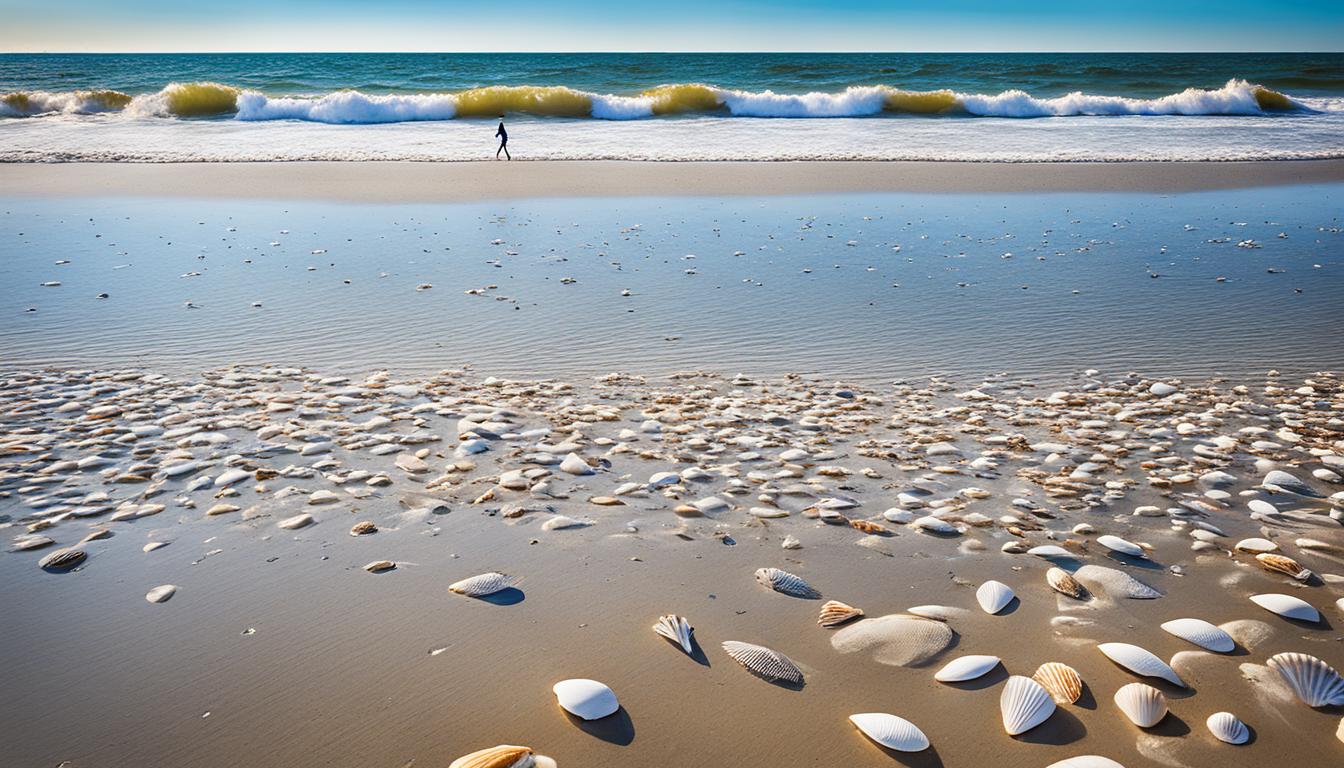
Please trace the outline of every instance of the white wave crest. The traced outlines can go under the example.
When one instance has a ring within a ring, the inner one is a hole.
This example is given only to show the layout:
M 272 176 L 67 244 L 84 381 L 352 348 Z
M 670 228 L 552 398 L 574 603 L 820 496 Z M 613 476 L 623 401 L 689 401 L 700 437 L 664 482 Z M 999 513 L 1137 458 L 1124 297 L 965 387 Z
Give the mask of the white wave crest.
M 875 116 L 883 111 L 889 89 L 876 86 L 851 87 L 840 93 L 813 92 L 804 94 L 777 94 L 772 91 L 752 92 L 729 90 L 718 90 L 719 98 L 734 116 L 747 117 L 808 118 Z
M 1179 93 L 1153 99 L 1139 99 L 1074 92 L 1060 97 L 1041 99 L 1020 90 L 1010 90 L 996 95 L 958 94 L 958 100 L 966 111 L 976 116 L 1019 118 L 1057 116 L 1181 115 L 1190 116 L 1213 115 L 1260 115 L 1265 113 L 1256 95 L 1256 87 L 1244 80 L 1231 80 L 1222 89 L 1208 90 L 1191 88 Z
M 443 94 L 409 95 L 368 95 L 353 90 L 328 94 L 319 98 L 272 98 L 255 91 L 245 91 L 238 96 L 236 119 L 247 121 L 291 119 L 334 124 L 365 124 L 444 120 L 452 119 L 456 113 L 456 101 L 451 95 Z

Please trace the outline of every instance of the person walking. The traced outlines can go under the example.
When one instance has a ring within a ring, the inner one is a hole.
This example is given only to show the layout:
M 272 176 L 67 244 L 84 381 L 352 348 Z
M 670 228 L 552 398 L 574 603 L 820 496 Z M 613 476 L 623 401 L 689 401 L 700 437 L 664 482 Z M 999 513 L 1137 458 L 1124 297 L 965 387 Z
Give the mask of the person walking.
M 507 160 L 511 160 L 511 156 L 507 148 L 508 134 L 503 121 L 503 115 L 501 115 L 499 125 L 495 136 L 500 139 L 500 144 L 495 156 L 498 160 L 500 152 L 503 152 Z

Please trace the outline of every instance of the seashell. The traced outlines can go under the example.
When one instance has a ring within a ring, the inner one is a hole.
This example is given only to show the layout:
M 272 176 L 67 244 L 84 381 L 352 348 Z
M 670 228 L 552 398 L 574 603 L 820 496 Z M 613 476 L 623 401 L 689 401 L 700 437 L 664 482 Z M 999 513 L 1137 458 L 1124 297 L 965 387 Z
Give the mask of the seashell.
M 968 655 L 953 660 L 936 672 L 934 678 L 940 682 L 961 682 L 976 679 L 988 673 L 1000 663 L 999 657 L 991 655 Z
M 800 577 L 788 572 L 775 568 L 760 568 L 755 573 L 756 580 L 762 585 L 777 592 L 791 596 L 808 599 L 817 599 L 821 597 L 820 593 Z
M 350 536 L 356 536 L 367 535 L 377 532 L 378 528 L 372 521 L 359 521 L 350 530 Z
M 874 522 L 863 520 L 850 520 L 849 525 L 853 528 L 867 534 L 876 535 L 885 534 L 889 533 L 888 529 L 881 525 Z
M 1234 549 L 1238 551 L 1254 554 L 1265 553 L 1274 551 L 1279 548 L 1277 544 L 1267 539 L 1258 537 L 1251 537 L 1239 541 L 1234 545 Z
M 1131 643 L 1101 643 L 1096 647 L 1112 661 L 1137 675 L 1160 678 L 1180 687 L 1185 687 L 1184 682 L 1169 665 L 1147 650 Z
M 563 515 L 555 515 L 547 520 L 541 525 L 542 530 L 551 531 L 585 527 L 593 524 L 593 521 L 578 519 Z
M 1249 738 L 1249 731 L 1246 725 L 1234 715 L 1228 712 L 1220 712 L 1210 715 L 1206 722 L 1207 727 L 1214 737 L 1226 743 L 1236 745 L 1244 744 Z
M 176 585 L 167 584 L 153 588 L 146 594 L 145 598 L 148 602 L 155 603 L 167 602 L 175 593 L 177 589 Z
M 46 570 L 59 571 L 70 570 L 84 561 L 87 556 L 84 551 L 74 548 L 62 548 L 48 554 L 39 560 L 39 567 Z
M 1298 562 L 1287 556 L 1270 553 L 1261 553 L 1256 555 L 1256 560 L 1267 570 L 1286 574 L 1298 581 L 1303 582 L 1309 581 L 1313 575 L 1312 571 L 1301 566 Z
M 501 745 L 470 753 L 450 763 L 449 768 L 556 768 L 556 763 L 551 758 L 534 754 L 532 750 L 526 747 L 507 745 Z
M 1052 567 L 1046 571 L 1046 580 L 1049 586 L 1057 592 L 1076 599 L 1086 599 L 1088 595 L 1087 589 L 1066 571 L 1058 567 Z
M 567 679 L 554 684 L 553 691 L 561 707 L 570 713 L 585 720 L 595 720 L 611 715 L 619 709 L 619 704 L 613 691 L 603 683 L 589 679 Z
M 1004 729 L 1010 735 L 1017 735 L 1025 732 L 1045 721 L 1055 710 L 1056 704 L 1044 687 L 1032 679 L 1016 675 L 1009 678 L 1001 694 L 1000 707 Z
M 314 519 L 311 515 L 304 513 L 283 520 L 278 523 L 278 526 L 284 529 L 298 529 L 314 523 Z
M 864 616 L 863 610 L 838 601 L 831 600 L 826 602 L 822 607 L 818 617 L 817 623 L 821 626 L 829 628 L 838 626 L 853 619 Z
M 1299 698 L 1310 707 L 1316 707 L 1344 705 L 1344 680 L 1330 665 L 1318 658 L 1307 654 L 1292 652 L 1276 654 L 1268 660 L 1268 666 L 1276 670 Z
M 1249 599 L 1261 607 L 1286 618 L 1309 622 L 1319 622 L 1321 617 L 1318 611 L 1308 603 L 1298 598 L 1289 595 L 1271 593 L 1267 594 L 1252 595 Z
M 510 587 L 514 584 L 514 578 L 497 572 L 489 572 L 455 582 L 448 587 L 449 591 L 471 597 L 483 597 L 493 594 Z
M 1015 597 L 1013 590 L 1006 585 L 995 580 L 990 580 L 983 583 L 976 592 L 976 598 L 982 610 L 989 614 L 995 614 L 1004 609 Z
M 394 562 L 387 560 L 379 560 L 366 564 L 363 568 L 367 571 L 373 573 L 378 573 L 393 569 L 396 567 Z
M 1163 630 L 1207 650 L 1221 653 L 1231 652 L 1235 647 L 1235 641 L 1227 632 L 1206 621 L 1192 618 L 1181 618 L 1165 622 L 1160 625 Z
M 803 673 L 788 657 L 766 647 L 737 641 L 727 641 L 721 644 L 725 652 L 732 658 L 751 672 L 771 681 L 782 680 L 796 684 L 803 682 Z
M 152 541 L 145 544 L 142 548 L 142 552 L 148 553 L 168 545 L 168 542 Z
M 1071 667 L 1065 664 L 1057 662 L 1048 662 L 1038 667 L 1032 678 L 1044 687 L 1058 704 L 1074 704 L 1082 695 L 1083 683 L 1079 674 Z
M 924 516 L 916 519 L 909 524 L 913 527 L 927 532 L 944 535 L 953 535 L 959 533 L 958 529 L 950 523 L 944 520 L 931 516 Z
M 886 713 L 862 713 L 849 716 L 849 721 L 866 736 L 883 747 L 902 752 L 917 752 L 925 749 L 930 745 L 926 735 L 917 727 L 905 719 Z
M 1053 763 L 1046 768 L 1125 768 L 1121 763 L 1105 757 L 1094 755 L 1082 755 Z
M 1027 554 L 1044 558 L 1067 558 L 1071 559 L 1075 557 L 1069 550 L 1057 545 L 1041 545 L 1027 549 Z
M 45 536 L 25 536 L 16 539 L 13 547 L 14 551 L 29 551 L 41 548 L 55 543 L 53 539 Z
M 1142 548 L 1137 545 L 1122 538 L 1112 535 L 1105 535 L 1097 537 L 1096 542 L 1109 549 L 1132 557 L 1141 558 L 1146 558 L 1146 554 Z
M 1110 597 L 1122 597 L 1130 599 L 1154 599 L 1162 597 L 1162 593 L 1122 571 L 1100 565 L 1084 565 L 1072 574 L 1074 578 L 1095 593 L 1099 592 Z
M 1289 473 L 1279 470 L 1274 470 L 1267 473 L 1260 486 L 1272 492 L 1285 492 L 1290 494 L 1313 498 L 1323 498 L 1323 496 L 1306 483 Z
M 672 614 L 662 616 L 652 628 L 655 633 L 676 643 L 688 654 L 693 654 L 693 649 L 691 635 L 693 631 L 686 618 Z
M 1168 712 L 1168 706 L 1164 695 L 1154 687 L 1141 683 L 1131 683 L 1119 688 L 1114 697 L 1115 703 L 1132 723 L 1140 727 L 1147 728 L 1157 724 Z

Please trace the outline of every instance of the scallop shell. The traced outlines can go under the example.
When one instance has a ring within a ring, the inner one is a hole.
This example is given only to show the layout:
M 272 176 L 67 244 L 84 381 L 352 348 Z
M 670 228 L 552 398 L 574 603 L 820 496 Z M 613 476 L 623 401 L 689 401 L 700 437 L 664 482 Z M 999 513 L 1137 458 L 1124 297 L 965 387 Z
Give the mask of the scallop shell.
M 1228 712 L 1220 712 L 1210 715 L 1206 722 L 1207 727 L 1214 737 L 1226 743 L 1236 745 L 1244 744 L 1249 738 L 1249 731 L 1246 725 L 1234 715 Z
M 1165 622 L 1160 625 L 1163 630 L 1207 650 L 1221 653 L 1231 652 L 1235 647 L 1235 641 L 1227 632 L 1204 620 L 1192 618 L 1181 618 Z
M 1140 676 L 1158 677 L 1180 687 L 1185 687 L 1184 682 L 1171 667 L 1149 651 L 1138 646 L 1125 643 L 1102 643 L 1097 646 L 1100 651 L 1118 665 Z
M 1122 597 L 1130 599 L 1154 599 L 1162 597 L 1162 593 L 1122 571 L 1100 565 L 1084 565 L 1072 574 L 1075 579 L 1086 586 L 1095 593 L 1100 592 L 1111 597 Z
M 652 628 L 655 633 L 676 643 L 688 654 L 693 653 L 693 649 L 691 636 L 693 629 L 687 620 L 683 617 L 672 614 L 662 616 Z
M 498 592 L 512 586 L 514 582 L 513 578 L 504 574 L 496 572 L 489 572 L 455 582 L 448 587 L 450 591 L 470 597 L 484 597 Z
M 808 599 L 819 599 L 822 595 L 799 576 L 776 568 L 759 568 L 755 573 L 756 580 L 762 585 L 777 592 L 790 596 Z
M 1114 535 L 1105 535 L 1097 537 L 1096 542 L 1109 549 L 1132 557 L 1141 558 L 1146 558 L 1146 554 L 1142 548 L 1134 543 Z
M 1012 589 L 1001 582 L 994 580 L 990 580 L 983 583 L 976 592 L 976 598 L 982 610 L 989 614 L 995 614 L 1004 609 L 1013 599 L 1015 595 Z
M 377 560 L 369 563 L 363 566 L 364 570 L 373 573 L 378 573 L 393 569 L 396 567 L 394 562 L 387 560 Z
M 1256 555 L 1256 560 L 1267 570 L 1285 574 L 1301 582 L 1307 582 L 1312 578 L 1313 573 L 1288 556 L 1271 553 L 1261 553 Z
M 933 677 L 940 682 L 961 682 L 976 679 L 988 673 L 1000 663 L 1000 658 L 992 655 L 968 655 L 953 660 L 941 668 Z
M 1076 599 L 1085 599 L 1088 595 L 1087 589 L 1071 575 L 1066 571 L 1058 567 L 1052 567 L 1046 571 L 1046 581 L 1051 588 L 1060 593 Z
M 526 747 L 507 745 L 500 745 L 468 754 L 452 762 L 448 768 L 555 768 L 555 762 L 549 758 L 534 754 L 532 750 Z
M 62 571 L 71 569 L 83 562 L 88 557 L 84 551 L 73 548 L 64 548 L 53 551 L 40 559 L 38 564 L 40 568 L 48 570 L 57 570 Z
M 849 719 L 853 725 L 869 738 L 883 747 L 902 752 L 916 752 L 926 749 L 929 745 L 928 738 L 917 726 L 902 718 L 886 713 L 863 713 L 851 715 Z
M 1083 683 L 1077 671 L 1065 664 L 1057 662 L 1047 662 L 1039 667 L 1031 678 L 1036 681 L 1046 689 L 1057 703 L 1066 704 L 1075 703 L 1082 695 Z
M 1312 707 L 1344 705 L 1344 680 L 1330 665 L 1318 658 L 1307 654 L 1292 652 L 1276 654 L 1268 660 L 1268 665 L 1277 671 L 1293 690 L 1300 700 Z
M 167 584 L 153 588 L 146 594 L 145 598 L 148 602 L 155 603 L 167 602 L 175 593 L 177 589 L 176 585 Z
M 1141 683 L 1131 683 L 1119 688 L 1114 697 L 1115 703 L 1132 723 L 1142 728 L 1147 728 L 1157 724 L 1169 712 L 1165 696 L 1159 691 L 1151 686 Z
M 1001 694 L 1000 704 L 1003 726 L 1008 735 L 1019 735 L 1043 723 L 1055 710 L 1056 704 L 1044 687 L 1032 679 L 1021 676 L 1010 676 Z
M 816 622 L 821 626 L 829 628 L 838 626 L 856 618 L 864 616 L 863 610 L 838 601 L 831 600 L 826 602 L 822 607 Z
M 1270 593 L 1268 594 L 1252 595 L 1249 599 L 1261 607 L 1286 618 L 1309 622 L 1319 622 L 1321 617 L 1318 611 L 1308 603 L 1298 598 L 1289 595 Z
M 378 528 L 372 521 L 359 521 L 350 530 L 350 536 L 358 536 L 370 534 L 377 532 Z
M 1094 755 L 1082 755 L 1053 763 L 1046 768 L 1125 768 L 1121 763 L 1105 757 Z
M 585 720 L 594 720 L 609 716 L 619 710 L 619 703 L 613 691 L 603 683 L 589 679 L 571 679 L 558 682 L 552 688 L 561 707 L 570 713 Z
M 804 674 L 788 657 L 766 647 L 737 641 L 727 641 L 722 644 L 725 653 L 751 672 L 771 681 L 782 680 L 793 683 L 802 683 Z

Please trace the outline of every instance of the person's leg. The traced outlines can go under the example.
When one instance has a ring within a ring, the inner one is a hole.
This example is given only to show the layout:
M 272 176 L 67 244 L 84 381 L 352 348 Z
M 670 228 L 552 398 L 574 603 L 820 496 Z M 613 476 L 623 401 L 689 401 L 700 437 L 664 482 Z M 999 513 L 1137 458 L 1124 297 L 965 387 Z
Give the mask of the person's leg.
M 496 157 L 496 159 L 498 159 L 500 152 L 504 150 L 505 146 L 502 142 L 497 150 Z
M 507 160 L 511 161 L 511 156 L 507 148 L 507 143 L 505 142 L 501 147 L 504 151 Z

